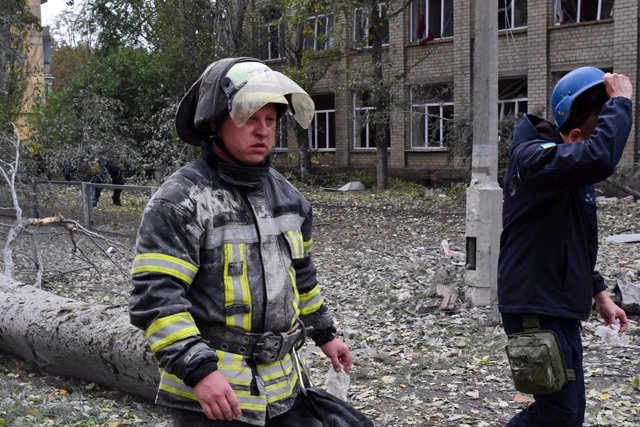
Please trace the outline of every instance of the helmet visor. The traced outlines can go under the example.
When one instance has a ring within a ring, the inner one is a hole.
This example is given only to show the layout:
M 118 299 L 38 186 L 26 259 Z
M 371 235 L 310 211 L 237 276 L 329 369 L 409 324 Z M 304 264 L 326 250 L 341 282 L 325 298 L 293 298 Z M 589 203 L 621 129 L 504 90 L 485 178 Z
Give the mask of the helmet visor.
M 254 74 L 246 82 L 232 97 L 230 116 L 237 126 L 243 126 L 251 116 L 264 106 L 270 103 L 277 103 L 289 105 L 289 111 L 300 125 L 305 129 L 309 127 L 314 115 L 315 107 L 312 99 L 299 85 L 280 72 L 270 70 Z

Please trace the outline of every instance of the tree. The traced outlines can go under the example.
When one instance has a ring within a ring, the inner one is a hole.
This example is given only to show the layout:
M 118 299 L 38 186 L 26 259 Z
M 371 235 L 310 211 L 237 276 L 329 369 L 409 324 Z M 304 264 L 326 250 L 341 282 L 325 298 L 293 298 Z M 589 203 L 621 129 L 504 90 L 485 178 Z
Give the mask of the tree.
M 18 116 L 24 111 L 26 104 L 26 92 L 29 80 L 37 70 L 30 62 L 28 56 L 28 48 L 29 32 L 38 29 L 38 23 L 36 17 L 32 15 L 25 0 L 3 0 L 0 9 L 0 133 L 9 135 L 12 131 L 10 123 L 15 122 Z
M 150 400 L 154 398 L 159 380 L 157 365 L 147 346 L 144 334 L 129 323 L 126 307 L 92 305 L 57 296 L 32 286 L 21 284 L 0 273 L 0 351 L 29 361 L 50 374 L 76 378 L 105 385 Z
M 370 61 L 352 61 L 353 67 L 349 70 L 347 86 L 351 88 L 356 88 L 358 92 L 366 94 L 367 106 L 372 107 L 362 124 L 372 128 L 376 150 L 376 180 L 378 188 L 387 188 L 389 179 L 388 164 L 388 145 L 390 138 L 390 130 L 393 122 L 392 117 L 394 109 L 405 111 L 404 95 L 398 96 L 396 101 L 396 94 L 403 94 L 407 73 L 416 66 L 427 60 L 430 55 L 431 51 L 426 51 L 424 55 L 408 66 L 402 73 L 392 74 L 393 66 L 389 56 L 383 49 L 383 45 L 389 42 L 389 20 L 401 14 L 411 5 L 411 1 L 385 0 L 354 0 L 348 5 L 351 9 L 367 19 L 362 20 L 364 36 L 354 47 L 353 53 L 357 55 L 366 55 L 370 56 Z
M 14 260 L 14 246 L 17 240 L 23 232 L 29 233 L 31 228 L 49 225 L 59 226 L 67 231 L 69 239 L 73 243 L 74 251 L 77 247 L 75 239 L 79 235 L 88 236 L 93 243 L 99 248 L 97 241 L 102 241 L 109 245 L 118 247 L 126 252 L 129 249 L 120 244 L 93 232 L 85 228 L 76 221 L 65 219 L 60 215 L 44 218 L 35 217 L 31 218 L 25 217 L 20 202 L 20 195 L 26 195 L 32 203 L 37 204 L 36 192 L 30 190 L 34 181 L 28 170 L 22 167 L 21 154 L 26 149 L 21 143 L 17 127 L 12 124 L 14 130 L 13 137 L 0 135 L 0 176 L 10 194 L 15 220 L 8 231 L 3 251 L 4 274 L 12 279 L 16 270 Z M 40 288 L 44 271 L 41 252 L 38 247 L 38 243 L 35 238 L 31 238 L 31 260 L 35 265 L 36 274 L 34 284 Z M 114 263 L 115 267 L 122 271 L 121 267 Z
M 339 32 L 335 30 L 334 21 L 343 11 L 344 3 L 339 1 L 297 0 L 282 0 L 271 8 L 264 11 L 263 29 L 274 25 L 281 28 L 282 40 L 282 46 L 287 62 L 285 73 L 309 93 L 312 93 L 315 86 L 326 74 L 329 69 L 337 64 L 344 54 L 344 48 L 341 43 L 342 38 Z M 311 158 L 309 148 L 309 139 L 307 130 L 292 122 L 295 127 L 298 147 L 300 172 L 302 181 L 312 173 Z
M 382 15 L 381 7 L 381 3 L 374 1 L 368 5 L 370 27 L 369 32 L 371 39 L 371 54 L 373 65 L 373 77 L 374 87 L 372 93 L 372 97 L 374 110 L 378 116 L 373 124 L 374 130 L 377 159 L 376 179 L 378 188 L 386 188 L 388 185 L 388 157 L 387 140 L 389 139 L 390 111 L 391 98 L 388 86 L 384 81 L 383 68 L 382 47 L 385 35 L 388 41 L 388 20 L 385 26 L 385 21 L 388 17 Z M 387 7 L 385 4 L 385 12 Z
M 55 72 L 61 71 L 59 90 L 52 95 L 39 118 L 39 146 L 47 148 L 49 158 L 58 158 L 51 163 L 59 165 L 62 159 L 70 158 L 78 166 L 94 155 L 127 163 L 123 166 L 146 176 L 153 174 L 161 179 L 189 156 L 184 144 L 179 143 L 173 128 L 175 107 L 188 88 L 207 65 L 218 57 L 241 55 L 248 44 L 241 28 L 248 9 L 246 0 L 230 0 L 215 2 L 207 0 L 93 0 L 84 3 L 81 9 L 69 12 L 68 24 L 55 31 L 66 34 L 63 42 L 55 45 L 53 59 Z

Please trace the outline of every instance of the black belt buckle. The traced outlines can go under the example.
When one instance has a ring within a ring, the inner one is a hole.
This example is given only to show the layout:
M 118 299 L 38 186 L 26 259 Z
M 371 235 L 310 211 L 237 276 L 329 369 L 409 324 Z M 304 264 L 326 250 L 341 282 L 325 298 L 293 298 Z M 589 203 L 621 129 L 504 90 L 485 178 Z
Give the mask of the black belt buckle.
M 285 340 L 284 333 L 280 333 L 276 334 L 272 332 L 266 332 L 260 336 L 253 356 L 256 361 L 264 363 L 272 363 L 284 356 L 282 354 Z

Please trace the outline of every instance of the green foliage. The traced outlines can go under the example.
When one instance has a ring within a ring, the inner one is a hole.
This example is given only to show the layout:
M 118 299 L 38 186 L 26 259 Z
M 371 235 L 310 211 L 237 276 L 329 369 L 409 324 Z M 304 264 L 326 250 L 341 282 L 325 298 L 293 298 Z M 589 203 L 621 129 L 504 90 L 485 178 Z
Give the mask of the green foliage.
M 200 0 L 189 2 L 170 0 L 160 2 L 143 0 L 94 0 L 77 13 L 83 17 L 69 20 L 78 24 L 74 29 L 80 33 L 95 31 L 98 42 L 66 43 L 54 47 L 53 64 L 64 64 L 61 82 L 35 120 L 40 134 L 36 137 L 38 150 L 53 170 L 59 170 L 63 159 L 77 168 L 93 157 L 105 158 L 117 163 L 131 173 L 162 178 L 185 162 L 188 156 L 187 145 L 177 140 L 174 128 L 174 115 L 177 104 L 185 92 L 210 62 L 216 59 L 215 46 L 220 46 L 222 33 L 238 47 L 242 44 L 243 35 L 229 36 L 249 8 L 232 9 L 243 4 L 247 0 L 215 2 Z M 219 49 L 221 55 L 238 54 L 230 44 Z M 224 23 L 224 29 L 217 24 L 226 20 L 237 24 Z
M 175 168 L 175 162 L 182 158 L 174 148 L 183 148 L 183 144 L 177 146 L 173 132 L 174 96 L 170 91 L 169 76 L 159 57 L 144 49 L 136 48 L 118 48 L 106 52 L 93 54 L 70 80 L 64 90 L 52 94 L 38 117 L 37 126 L 39 130 L 36 142 L 47 149 L 46 158 L 52 170 L 58 171 L 64 159 L 78 171 L 90 159 L 96 157 L 108 160 L 131 173 L 150 173 L 159 169 L 166 169 L 167 163 Z

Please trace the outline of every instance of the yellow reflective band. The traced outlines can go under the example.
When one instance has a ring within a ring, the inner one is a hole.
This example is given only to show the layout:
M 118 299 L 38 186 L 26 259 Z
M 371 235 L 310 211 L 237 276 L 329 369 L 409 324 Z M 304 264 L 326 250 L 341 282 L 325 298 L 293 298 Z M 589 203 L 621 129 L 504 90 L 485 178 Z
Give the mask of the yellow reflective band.
M 181 312 L 175 314 L 160 318 L 155 320 L 151 323 L 147 329 L 145 334 L 147 338 L 152 335 L 156 334 L 160 330 L 166 327 L 178 322 L 185 321 L 195 325 L 195 321 L 189 312 Z
M 259 396 L 254 396 L 248 391 L 238 390 L 234 390 L 240 404 L 240 408 L 244 410 L 260 411 L 262 412 L 266 411 L 267 404 L 267 400 L 263 397 Z
M 310 291 L 303 293 L 299 294 L 301 303 L 304 303 L 320 295 L 320 289 L 319 285 L 316 284 Z
M 194 327 L 187 328 L 169 335 L 163 339 L 159 340 L 150 346 L 152 352 L 154 353 L 174 343 L 189 337 L 198 335 L 199 331 L 197 327 L 193 326 Z
M 323 299 L 319 297 L 318 301 L 313 304 L 305 306 L 300 309 L 300 315 L 308 315 L 315 312 L 316 311 L 323 305 Z
M 243 265 L 243 269 L 240 278 L 240 283 L 242 291 L 242 302 L 247 306 L 252 307 L 251 293 L 249 285 L 248 274 L 248 265 L 246 257 L 246 253 L 245 244 L 240 244 L 239 249 Z M 247 313 L 242 313 L 242 326 L 243 330 L 247 332 L 251 331 L 252 325 L 251 321 L 252 319 L 252 313 L 251 312 Z
M 218 365 L 222 364 L 231 367 L 238 367 L 243 368 L 244 359 L 242 356 L 234 353 L 227 352 L 220 350 L 215 350 L 219 360 Z
M 302 258 L 304 256 L 303 254 L 302 237 L 300 231 L 288 231 L 287 234 L 292 247 L 293 255 L 294 259 Z
M 229 270 L 229 266 L 231 262 L 233 262 L 233 244 L 224 244 L 224 269 L 223 276 L 225 291 L 224 289 L 225 301 L 225 307 L 233 305 L 235 300 L 235 293 L 233 277 L 228 274 Z M 235 316 L 226 316 L 226 326 L 232 327 L 236 326 L 235 323 Z
M 293 377 L 282 382 L 277 383 L 267 386 L 266 389 L 268 393 L 268 397 L 267 399 L 268 403 L 273 403 L 288 397 L 292 395 L 294 389 L 298 379 L 296 374 Z
M 225 307 L 236 305 L 242 305 L 251 307 L 251 293 L 249 288 L 248 273 L 248 269 L 246 257 L 246 244 L 242 243 L 236 245 L 228 244 L 224 244 L 224 267 L 223 278 L 225 290 Z M 231 327 L 239 327 L 245 331 L 251 331 L 251 312 L 232 314 L 227 315 L 225 321 L 226 326 Z M 229 266 L 235 262 L 240 262 L 242 266 L 242 270 L 239 275 L 229 275 Z M 236 255 L 233 251 L 237 251 Z
M 218 358 L 217 366 L 219 371 L 224 375 L 231 384 L 249 386 L 253 378 L 253 374 L 250 368 L 246 364 L 242 356 L 232 353 L 216 350 Z
M 161 375 L 161 379 L 159 389 L 171 394 L 177 395 L 188 399 L 197 401 L 198 400 L 195 394 L 191 391 L 192 389 L 184 384 L 184 382 L 176 376 L 165 371 L 163 371 Z M 172 385 L 168 383 L 174 383 Z
M 159 253 L 146 253 L 135 256 L 131 274 L 134 275 L 142 273 L 157 273 L 169 275 L 181 280 L 190 285 L 198 270 L 198 267 L 183 260 L 175 257 Z
M 303 242 L 304 248 L 304 255 L 307 256 L 312 252 L 312 248 L 313 240 L 311 239 L 307 241 L 305 241 Z
M 198 335 L 200 333 L 189 313 L 183 312 L 155 320 L 147 329 L 145 335 L 149 341 L 152 352 L 156 352 L 176 342 L 189 337 Z
M 290 325 L 292 328 L 295 323 L 297 318 L 299 317 L 300 311 L 299 305 L 300 299 L 299 293 L 296 285 L 295 270 L 294 266 L 290 266 L 288 270 L 289 277 L 293 288 L 294 295 L 292 303 L 294 310 L 295 315 L 292 319 Z
M 311 291 L 304 293 L 300 294 L 300 315 L 307 315 L 312 313 L 316 311 L 323 303 L 323 299 L 320 295 L 320 288 L 317 284 Z
M 262 364 L 258 365 L 258 372 L 265 382 L 285 377 L 290 376 L 293 370 L 293 365 L 291 357 L 288 353 L 282 360 L 269 364 Z

